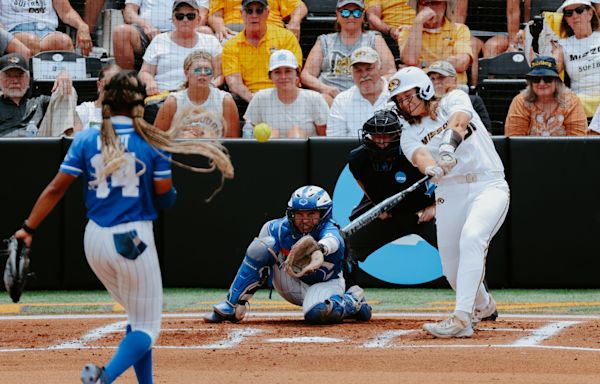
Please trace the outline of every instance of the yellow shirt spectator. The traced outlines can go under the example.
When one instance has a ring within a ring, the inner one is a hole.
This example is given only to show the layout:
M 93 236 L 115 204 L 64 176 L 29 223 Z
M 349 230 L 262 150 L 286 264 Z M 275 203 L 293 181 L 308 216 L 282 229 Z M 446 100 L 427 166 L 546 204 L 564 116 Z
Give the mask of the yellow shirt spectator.
M 422 41 L 422 47 L 420 57 L 421 64 L 420 67 L 424 68 L 434 61 L 445 60 L 450 56 L 465 53 L 473 57 L 470 41 L 471 37 L 470 31 L 466 25 L 458 23 L 454 23 L 445 17 L 445 21 L 441 28 L 437 31 L 433 31 L 423 30 Z M 403 29 L 397 42 L 401 52 L 410 34 L 410 27 Z M 467 77 L 466 72 L 459 72 L 457 77 L 459 84 L 467 84 Z
M 222 58 L 223 76 L 240 73 L 244 83 L 249 90 L 254 93 L 259 90 L 274 87 L 268 75 L 270 53 L 276 50 L 285 49 L 291 51 L 296 56 L 298 63 L 302 63 L 302 52 L 297 39 L 291 32 L 283 28 L 274 27 L 268 24 L 266 34 L 260 41 L 257 48 L 247 42 L 244 30 L 233 38 L 225 43 L 222 54 Z
M 407 0 L 367 0 L 365 3 L 367 9 L 374 6 L 379 6 L 381 9 L 381 20 L 389 26 L 396 28 L 405 25 L 411 25 L 415 16 L 415 10 L 409 6 Z
M 269 17 L 267 21 L 269 25 L 275 26 L 283 28 L 284 26 L 283 19 L 288 18 L 298 6 L 302 4 L 302 0 L 269 0 Z M 223 9 L 223 19 L 225 24 L 243 24 L 243 21 L 241 17 L 241 0 L 210 0 L 210 14 L 215 14 L 219 9 Z

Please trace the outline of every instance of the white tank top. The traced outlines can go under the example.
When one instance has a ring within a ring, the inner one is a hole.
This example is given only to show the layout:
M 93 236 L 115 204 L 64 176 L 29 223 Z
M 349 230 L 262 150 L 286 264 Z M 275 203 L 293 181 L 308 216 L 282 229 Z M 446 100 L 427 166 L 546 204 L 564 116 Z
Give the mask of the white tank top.
M 0 23 L 9 31 L 18 25 L 29 23 L 36 23 L 38 29 L 43 29 L 47 27 L 55 30 L 58 26 L 58 17 L 52 4 L 52 0 L 0 0 Z
M 191 108 L 196 108 L 195 111 L 201 115 L 200 120 L 197 124 L 192 123 L 192 125 L 197 125 L 213 131 L 218 130 L 221 136 L 223 135 L 223 100 L 227 92 L 218 89 L 211 86 L 209 95 L 205 102 L 199 105 L 192 102 L 189 98 L 187 89 L 170 94 L 176 99 L 177 111 L 173 118 L 173 123 L 186 117 L 181 114 L 188 114 Z M 177 137 L 181 137 L 178 133 Z
M 565 69 L 571 81 L 570 87 L 572 91 L 579 95 L 583 95 L 596 96 L 600 87 L 600 31 L 595 31 L 589 37 L 581 39 L 576 39 L 574 35 L 566 39 L 559 40 L 559 44 L 563 47 L 564 57 Z

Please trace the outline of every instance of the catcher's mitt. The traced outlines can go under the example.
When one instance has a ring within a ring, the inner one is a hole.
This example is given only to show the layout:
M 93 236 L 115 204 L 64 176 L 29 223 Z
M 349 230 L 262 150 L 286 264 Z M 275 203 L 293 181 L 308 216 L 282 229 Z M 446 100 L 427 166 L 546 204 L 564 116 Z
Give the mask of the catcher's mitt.
M 292 276 L 298 278 L 315 271 L 324 263 L 324 256 L 319 246 L 312 236 L 306 235 L 293 245 L 284 264 L 284 267 L 287 273 Z
M 4 241 L 7 246 L 3 253 L 7 253 L 8 257 L 4 272 L 4 282 L 6 289 L 14 303 L 18 302 L 23 291 L 26 281 L 30 275 L 29 268 L 29 256 L 30 248 L 26 247 L 24 243 L 13 236 L 9 239 Z

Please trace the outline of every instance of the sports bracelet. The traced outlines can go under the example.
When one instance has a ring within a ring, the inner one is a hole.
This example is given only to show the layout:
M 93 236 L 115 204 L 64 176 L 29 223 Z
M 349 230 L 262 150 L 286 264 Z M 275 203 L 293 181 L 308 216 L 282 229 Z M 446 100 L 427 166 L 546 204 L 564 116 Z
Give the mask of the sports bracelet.
M 35 233 L 35 229 L 32 228 L 28 226 L 26 221 L 24 221 L 21 227 L 24 231 L 30 235 L 33 235 Z

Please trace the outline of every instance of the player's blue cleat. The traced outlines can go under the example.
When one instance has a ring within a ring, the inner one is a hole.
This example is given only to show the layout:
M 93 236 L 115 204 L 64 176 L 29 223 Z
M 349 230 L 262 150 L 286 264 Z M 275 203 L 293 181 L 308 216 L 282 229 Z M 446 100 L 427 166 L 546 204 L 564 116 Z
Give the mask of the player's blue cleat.
M 247 308 L 246 304 L 241 304 L 234 306 L 227 300 L 225 300 L 213 306 L 213 312 L 206 315 L 203 318 L 204 321 L 210 323 L 218 323 L 226 321 L 234 322 L 239 322 L 244 318 Z
M 372 310 L 371 306 L 367 302 L 364 293 L 363 289 L 356 285 L 354 285 L 347 290 L 346 294 L 352 297 L 356 302 L 356 312 L 348 316 L 347 318 L 352 319 L 359 321 L 370 321 L 372 314 Z
M 102 384 L 109 383 L 108 379 L 105 372 L 103 368 L 101 368 L 94 364 L 89 363 L 84 366 L 81 373 L 81 379 L 82 383 L 87 384 Z

